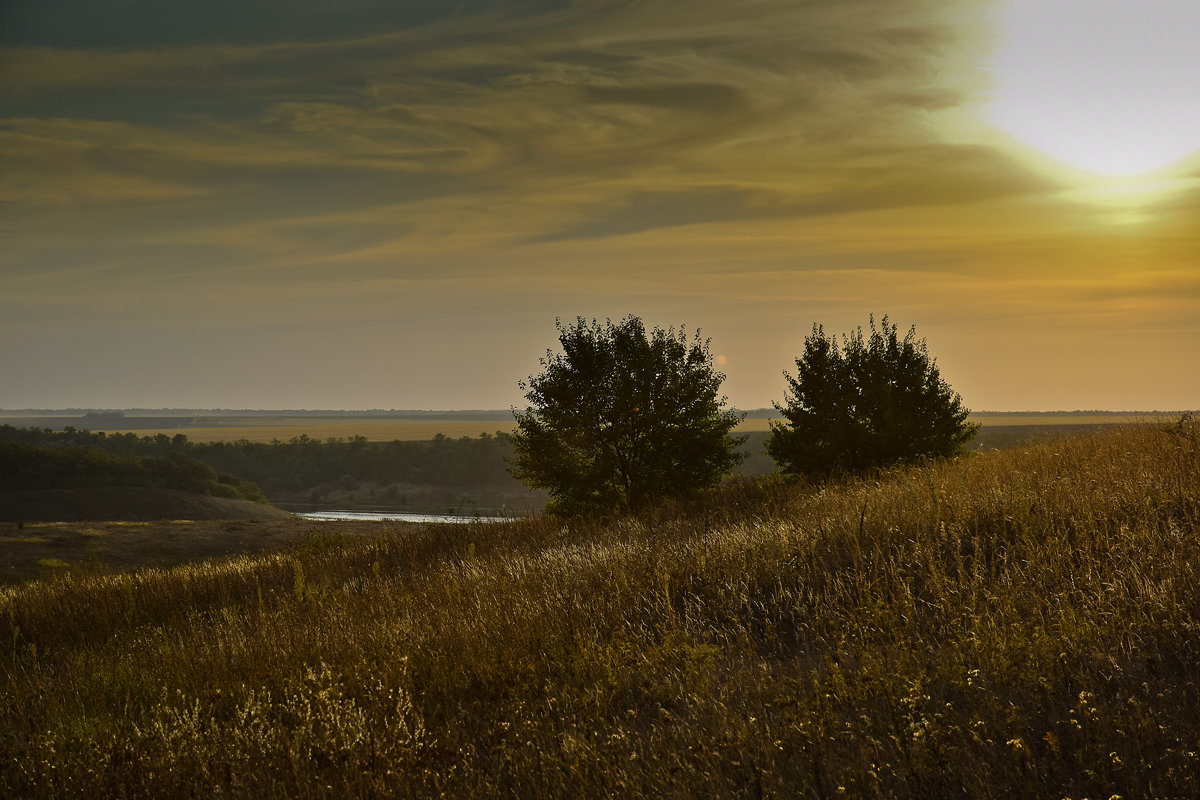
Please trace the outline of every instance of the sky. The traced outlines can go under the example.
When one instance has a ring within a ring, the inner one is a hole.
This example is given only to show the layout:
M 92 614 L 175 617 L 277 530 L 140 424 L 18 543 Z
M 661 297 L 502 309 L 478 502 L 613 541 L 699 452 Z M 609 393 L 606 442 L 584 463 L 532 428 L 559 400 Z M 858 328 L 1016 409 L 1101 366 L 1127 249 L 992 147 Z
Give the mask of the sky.
M 635 0 L 203 0 L 12 0 L 0 5 L 0 408 L 503 408 L 524 403 L 518 385 L 556 343 L 555 319 L 641 317 L 648 326 L 685 326 L 710 338 L 730 404 L 753 409 L 784 401 L 785 379 L 815 322 L 841 333 L 883 316 L 926 339 L 943 375 L 972 410 L 1179 409 L 1200 407 L 1200 59 L 1200 5 L 1191 0 Z

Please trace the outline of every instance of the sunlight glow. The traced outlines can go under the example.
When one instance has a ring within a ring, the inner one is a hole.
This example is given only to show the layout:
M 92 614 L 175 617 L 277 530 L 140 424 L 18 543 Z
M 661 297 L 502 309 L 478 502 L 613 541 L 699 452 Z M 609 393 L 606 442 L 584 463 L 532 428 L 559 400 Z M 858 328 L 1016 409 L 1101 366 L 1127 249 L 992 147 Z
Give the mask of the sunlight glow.
M 1167 167 L 1200 149 L 1200 0 L 1007 0 L 1001 11 L 999 49 L 991 67 L 994 74 L 994 99 L 985 113 L 986 121 L 1024 143 L 1064 163 L 1101 175 L 1120 176 L 1138 175 Z
M 1153 223 L 1158 216 L 1158 209 L 1162 203 L 1196 191 L 1200 183 L 1195 179 L 1148 180 L 1140 178 L 1128 178 L 1121 181 L 1079 186 L 1061 193 L 1060 198 L 1067 201 L 1086 204 L 1094 209 L 1098 219 L 1110 226 L 1138 226 Z

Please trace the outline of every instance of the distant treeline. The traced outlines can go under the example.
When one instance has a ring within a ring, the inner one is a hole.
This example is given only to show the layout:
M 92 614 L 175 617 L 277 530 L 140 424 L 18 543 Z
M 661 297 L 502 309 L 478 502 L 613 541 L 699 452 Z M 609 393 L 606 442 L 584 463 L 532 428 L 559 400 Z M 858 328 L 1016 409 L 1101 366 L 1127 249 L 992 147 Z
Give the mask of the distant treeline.
M 258 443 L 246 441 L 195 443 L 182 436 L 93 433 L 69 428 L 64 431 L 0 426 L 0 443 L 20 444 L 36 448 L 68 448 L 106 454 L 115 466 L 127 458 L 151 461 L 179 459 L 198 461 L 224 476 L 236 475 L 263 488 L 267 495 L 290 493 L 325 484 L 361 482 L 435 485 L 453 487 L 520 484 L 508 473 L 506 459 L 513 451 L 507 435 L 501 433 L 453 439 L 440 435 L 429 441 L 368 442 L 366 437 L 314 439 L 302 434 L 285 442 Z
M 482 420 L 512 421 L 512 413 L 509 409 L 449 410 L 421 410 L 417 409 L 389 410 L 378 409 L 362 410 L 246 409 L 139 408 L 121 409 L 89 409 L 79 408 L 57 409 L 31 409 L 1 409 L 0 414 L 10 417 L 47 417 L 66 420 L 77 419 L 86 423 L 90 420 L 130 420 L 160 418 L 252 418 L 305 417 L 345 419 Z
M 245 441 L 188 444 L 189 452 L 217 467 L 252 479 L 271 491 L 289 492 L 324 484 L 339 483 L 413 484 L 458 487 L 489 485 L 520 485 L 508 472 L 506 458 L 513 453 L 507 434 L 482 434 L 479 438 L 465 437 L 453 439 L 440 434 L 430 441 L 369 442 L 365 437 L 314 439 L 302 434 L 285 442 L 258 443 Z
M 105 448 L 72 441 L 56 442 L 49 446 L 30 443 L 40 437 L 10 436 L 19 429 L 5 427 L 0 441 L 0 490 L 13 491 L 117 487 L 154 487 L 179 490 L 214 496 L 267 502 L 258 485 L 218 470 L 208 464 L 179 452 L 171 452 L 155 455 L 111 451 Z
M 61 431 L 0 425 L 0 443 L 27 445 L 36 448 L 75 448 L 75 453 L 58 456 L 6 450 L 2 484 L 29 488 L 55 474 L 78 485 L 100 485 L 91 481 L 114 481 L 110 485 L 157 485 L 232 497 L 221 485 L 238 487 L 247 482 L 257 486 L 238 489 L 238 496 L 250 497 L 259 488 L 273 502 L 295 502 L 319 488 L 319 496 L 333 489 L 353 489 L 358 484 L 424 486 L 474 494 L 486 489 L 522 492 L 527 490 L 509 474 L 507 460 L 514 452 L 507 434 L 500 432 L 475 438 L 438 436 L 428 441 L 369 442 L 365 437 L 317 439 L 305 435 L 268 443 L 246 441 L 196 443 L 181 435 L 91 432 L 70 427 Z M 985 450 L 1022 446 L 1033 439 L 1082 431 L 1095 425 L 1059 425 L 983 428 L 973 446 Z M 773 473 L 776 465 L 764 451 L 766 431 L 748 432 L 742 449 L 749 457 L 736 471 L 742 475 Z

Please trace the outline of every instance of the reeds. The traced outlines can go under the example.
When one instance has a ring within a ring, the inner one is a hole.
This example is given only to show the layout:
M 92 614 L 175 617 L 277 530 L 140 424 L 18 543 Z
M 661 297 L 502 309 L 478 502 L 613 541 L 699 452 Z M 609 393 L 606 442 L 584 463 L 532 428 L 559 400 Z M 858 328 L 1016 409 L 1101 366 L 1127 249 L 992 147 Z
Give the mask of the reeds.
M 0 629 L 10 644 L 0 660 L 0 795 L 11 797 L 653 796 L 1176 797 L 1196 794 L 1200 761 L 1200 432 L 1187 422 L 1170 429 L 1149 424 L 810 488 L 762 482 L 731 486 L 694 506 L 662 508 L 646 518 L 564 522 L 551 519 L 404 530 L 370 541 L 315 537 L 288 552 L 136 573 L 36 582 L 0 591 Z

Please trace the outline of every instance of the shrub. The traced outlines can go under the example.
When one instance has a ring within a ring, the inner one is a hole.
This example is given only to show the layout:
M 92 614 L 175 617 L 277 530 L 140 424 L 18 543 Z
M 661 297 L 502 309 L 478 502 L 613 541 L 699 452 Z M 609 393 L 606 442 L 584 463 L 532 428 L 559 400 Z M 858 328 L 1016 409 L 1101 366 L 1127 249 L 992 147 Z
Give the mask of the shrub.
M 841 345 L 818 324 L 806 338 L 803 356 L 796 359 L 796 377 L 785 374 L 789 386 L 785 405 L 775 404 L 787 423 L 773 423 L 766 449 L 785 473 L 815 476 L 855 472 L 929 457 L 954 455 L 975 435 L 979 425 L 966 422 L 970 410 L 962 406 L 961 399 L 941 377 L 924 339 L 917 339 L 914 327 L 901 339 L 885 315 L 878 329 L 871 316 L 869 337 L 860 329 L 842 337 Z
M 722 409 L 725 399 L 718 392 L 725 375 L 715 370 L 707 341 L 682 330 L 655 328 L 648 334 L 640 318 L 631 315 L 619 323 L 578 320 L 568 327 L 557 323 L 563 353 L 549 353 L 541 362 L 544 371 L 520 384 L 530 405 L 514 413 L 519 427 L 512 440 L 515 451 L 512 473 L 531 487 L 549 490 L 552 500 L 551 509 L 567 513 L 637 508 L 659 498 L 685 496 L 716 485 L 744 457 L 736 451 L 742 440 L 728 436 L 740 418 L 734 411 Z

